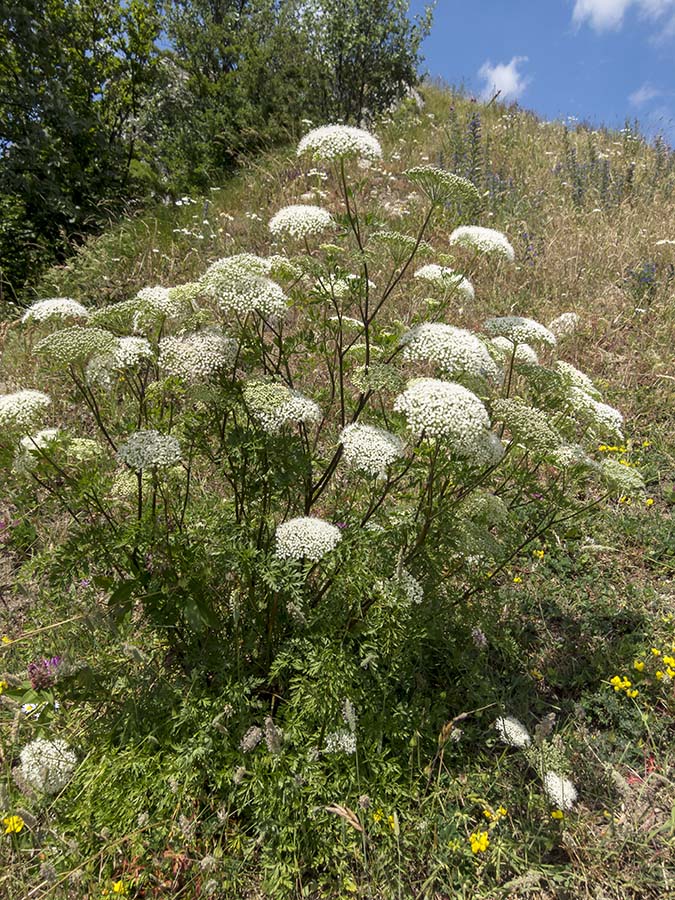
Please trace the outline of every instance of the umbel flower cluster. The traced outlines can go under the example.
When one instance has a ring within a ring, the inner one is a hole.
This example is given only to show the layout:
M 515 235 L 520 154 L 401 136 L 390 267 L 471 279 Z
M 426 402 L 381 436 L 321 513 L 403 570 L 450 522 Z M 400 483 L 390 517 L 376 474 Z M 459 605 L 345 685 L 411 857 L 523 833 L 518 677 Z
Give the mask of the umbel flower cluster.
M 68 784 L 77 765 L 77 757 L 65 741 L 60 739 L 52 740 L 37 738 L 23 748 L 20 754 L 20 773 L 23 779 L 30 787 L 36 791 L 50 795 L 57 794 Z
M 415 277 L 422 280 L 442 288 L 449 293 L 455 292 L 464 299 L 470 301 L 475 299 L 475 291 L 473 285 L 467 278 L 448 267 L 431 263 L 422 267 L 415 272 Z
M 297 240 L 319 235 L 332 227 L 333 219 L 329 212 L 317 206 L 296 204 L 285 207 L 278 211 L 269 222 L 269 229 L 272 234 L 279 237 L 289 237 Z
M 174 436 L 162 434 L 154 430 L 141 430 L 132 434 L 126 442 L 120 446 L 117 453 L 118 459 L 136 471 L 147 469 L 167 468 L 177 464 L 181 461 L 181 451 L 179 442 Z
M 315 161 L 333 161 L 353 157 L 371 160 L 379 159 L 382 155 L 382 148 L 377 138 L 363 129 L 341 125 L 328 125 L 311 130 L 300 141 L 297 150 L 297 156 L 309 155 Z
M 335 548 L 341 539 L 341 533 L 339 528 L 319 518 L 313 517 L 299 517 L 287 521 L 277 527 L 275 536 L 276 548 L 276 555 L 282 559 L 317 561 Z
M 88 310 L 80 303 L 70 298 L 64 297 L 57 297 L 38 301 L 30 306 L 25 312 L 20 320 L 24 323 L 38 323 L 45 322 L 55 319 L 86 319 L 89 315 Z

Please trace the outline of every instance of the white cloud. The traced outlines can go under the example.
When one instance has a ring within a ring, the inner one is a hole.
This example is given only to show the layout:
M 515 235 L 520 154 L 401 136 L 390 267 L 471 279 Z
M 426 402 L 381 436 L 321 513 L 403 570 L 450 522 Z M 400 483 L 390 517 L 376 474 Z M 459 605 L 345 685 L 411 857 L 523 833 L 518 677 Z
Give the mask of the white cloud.
M 654 99 L 661 96 L 663 92 L 648 83 L 646 83 L 630 94 L 628 98 L 631 105 L 638 107 L 642 106 Z
M 518 100 L 528 85 L 531 79 L 523 75 L 519 70 L 519 66 L 527 61 L 527 57 L 512 57 L 508 64 L 501 63 L 493 66 L 489 60 L 485 62 L 478 73 L 484 84 L 481 94 L 483 99 L 490 99 L 499 92 L 500 100 Z
M 633 7 L 644 16 L 654 19 L 658 19 L 666 13 L 675 9 L 675 0 L 576 0 L 573 12 L 573 20 L 578 26 L 588 22 L 596 31 L 615 30 L 621 27 L 625 15 L 629 8 Z

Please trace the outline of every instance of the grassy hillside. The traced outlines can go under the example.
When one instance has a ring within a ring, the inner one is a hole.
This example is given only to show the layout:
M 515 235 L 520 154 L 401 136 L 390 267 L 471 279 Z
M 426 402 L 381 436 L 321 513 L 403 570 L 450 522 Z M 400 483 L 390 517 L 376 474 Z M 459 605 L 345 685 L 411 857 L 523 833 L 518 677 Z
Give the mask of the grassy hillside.
M 353 191 L 370 211 L 360 223 L 365 235 L 386 228 L 415 236 L 422 194 L 403 173 L 413 166 L 435 164 L 470 180 L 483 197 L 480 214 L 469 221 L 505 232 L 515 251 L 515 265 L 455 252 L 447 238 L 464 213 L 442 208 L 425 233 L 420 262 L 455 266 L 473 282 L 476 299 L 444 304 L 407 272 L 393 298 L 380 344 L 391 349 L 404 330 L 426 317 L 479 331 L 488 316 L 525 316 L 546 324 L 565 311 L 579 314 L 579 329 L 559 342 L 565 360 L 579 367 L 626 420 L 625 440 L 595 442 L 594 453 L 642 471 L 647 492 L 601 499 L 589 489 L 594 518 L 563 522 L 503 559 L 420 643 L 419 664 L 383 692 L 380 721 L 365 692 L 357 709 L 364 746 L 354 760 L 329 762 L 308 722 L 324 702 L 343 702 L 322 680 L 326 669 L 337 684 L 357 682 L 326 642 L 326 650 L 291 658 L 285 644 L 269 681 L 258 675 L 255 646 L 242 651 L 240 680 L 221 680 L 218 656 L 188 665 L 155 624 L 112 583 L 115 566 L 89 571 L 67 517 L 52 497 L 69 483 L 65 475 L 49 496 L 43 485 L 20 487 L 8 455 L 7 494 L 0 497 L 1 586 L 0 811 L 8 833 L 0 837 L 0 894 L 9 898 L 128 896 L 148 897 L 603 898 L 666 898 L 675 886 L 675 759 L 672 748 L 675 705 L 674 553 L 675 453 L 675 156 L 663 146 L 650 147 L 631 129 L 616 132 L 545 122 L 517 108 L 481 104 L 428 85 L 422 110 L 410 103 L 373 127 L 383 146 L 383 160 L 356 166 Z M 291 149 L 252 162 L 237 179 L 209 193 L 119 224 L 44 278 L 38 297 L 68 296 L 92 309 L 129 299 L 146 286 L 192 283 L 216 260 L 244 252 L 269 257 L 284 247 L 269 234 L 268 222 L 281 206 L 305 202 L 345 213 L 338 187 L 322 165 L 306 165 Z M 38 337 L 11 318 L 2 325 L 1 394 L 32 387 L 52 396 L 51 419 L 83 437 L 95 436 L 97 411 L 76 406 L 59 373 L 46 371 L 34 347 Z M 79 757 L 74 779 L 61 794 L 46 799 L 16 778 L 20 750 L 31 738 L 63 736 Z M 191 473 L 199 499 L 194 528 L 203 520 L 207 554 L 223 560 L 218 589 L 227 592 L 231 535 L 215 540 L 224 493 L 203 466 Z M 357 661 L 356 673 L 395 667 L 406 654 L 404 626 L 371 632 L 371 622 L 358 635 L 366 664 Z M 243 755 L 247 726 L 283 709 L 288 752 Z M 574 779 L 579 797 L 572 809 L 551 808 L 542 791 L 540 773 L 553 767 Z M 493 721 L 506 713 L 525 723 L 534 736 L 527 753 L 500 742 Z M 429 553 L 425 571 L 436 596 L 449 596 L 459 583 L 450 560 Z M 57 655 L 68 663 L 54 682 L 32 694 L 27 665 Z M 309 360 L 318 331 L 312 310 L 298 344 Z M 345 569 L 358 587 L 379 577 L 345 557 Z M 367 256 L 374 283 L 386 278 L 385 249 Z M 303 388 L 325 389 L 308 362 L 299 369 Z M 163 396 L 178 407 L 190 393 L 172 383 Z M 195 388 L 195 418 L 212 399 Z M 27 701 L 41 703 L 38 719 L 21 711 Z M 357 249 L 339 265 L 356 267 L 363 258 Z M 219 650 L 223 659 L 236 653 L 234 639 Z M 468 529 L 458 540 L 482 540 Z M 12 815 L 25 823 L 15 834 Z M 527 508 L 518 527 L 528 528 Z

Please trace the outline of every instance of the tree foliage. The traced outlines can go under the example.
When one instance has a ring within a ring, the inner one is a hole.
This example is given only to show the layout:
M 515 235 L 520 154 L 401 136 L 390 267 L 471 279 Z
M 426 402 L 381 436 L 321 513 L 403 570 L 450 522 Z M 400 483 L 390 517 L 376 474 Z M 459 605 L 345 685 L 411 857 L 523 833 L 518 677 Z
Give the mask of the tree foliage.
M 380 113 L 416 81 L 420 43 L 430 24 L 430 11 L 417 24 L 407 19 L 408 0 L 309 0 L 20 0 L 0 0 L 0 195 L 3 199 L 0 233 L 0 291 L 13 300 L 40 263 L 63 260 L 74 244 L 103 224 L 129 199 L 145 199 L 205 187 L 215 178 L 232 169 L 241 156 L 296 135 L 301 120 L 358 122 L 364 115 Z

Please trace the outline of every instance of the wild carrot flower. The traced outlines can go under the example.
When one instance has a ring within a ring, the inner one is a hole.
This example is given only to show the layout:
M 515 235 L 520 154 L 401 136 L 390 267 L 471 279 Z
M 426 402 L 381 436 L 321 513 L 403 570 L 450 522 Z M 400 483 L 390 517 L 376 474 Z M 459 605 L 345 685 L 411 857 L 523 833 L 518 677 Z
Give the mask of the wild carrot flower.
M 334 220 L 328 211 L 320 207 L 312 205 L 294 204 L 283 208 L 276 213 L 269 222 L 269 230 L 274 236 L 281 237 L 285 236 L 296 239 L 302 239 L 320 234 L 333 226 Z
M 344 125 L 328 125 L 311 130 L 300 140 L 297 150 L 297 156 L 311 155 L 312 159 L 330 161 L 353 157 L 373 160 L 382 157 L 382 150 L 379 142 L 376 137 L 363 129 Z
M 460 226 L 451 233 L 449 240 L 450 244 L 460 245 L 487 254 L 494 254 L 503 258 L 510 262 L 515 261 L 515 251 L 505 234 L 496 230 L 478 226 Z
M 334 549 L 340 541 L 342 536 L 339 528 L 319 518 L 313 517 L 298 517 L 287 521 L 277 527 L 275 536 L 276 548 L 276 556 L 283 559 L 307 560 L 315 562 Z
M 522 749 L 530 745 L 531 739 L 529 732 L 523 724 L 517 719 L 510 716 L 498 718 L 495 723 L 495 727 L 502 741 L 512 747 Z
M 576 788 L 570 780 L 553 771 L 549 771 L 544 774 L 543 783 L 545 792 L 549 799 L 557 809 L 564 810 L 568 810 L 572 808 L 578 797 Z

